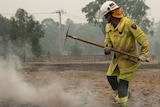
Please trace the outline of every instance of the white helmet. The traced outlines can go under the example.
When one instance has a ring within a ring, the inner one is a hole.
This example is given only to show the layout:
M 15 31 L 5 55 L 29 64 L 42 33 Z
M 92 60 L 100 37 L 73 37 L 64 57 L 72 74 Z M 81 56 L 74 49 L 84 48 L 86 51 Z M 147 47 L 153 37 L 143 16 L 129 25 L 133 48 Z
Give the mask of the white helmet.
M 100 9 L 101 13 L 103 16 L 116 9 L 120 7 L 121 6 L 118 6 L 115 2 L 111 1 L 106 1 L 101 7 Z

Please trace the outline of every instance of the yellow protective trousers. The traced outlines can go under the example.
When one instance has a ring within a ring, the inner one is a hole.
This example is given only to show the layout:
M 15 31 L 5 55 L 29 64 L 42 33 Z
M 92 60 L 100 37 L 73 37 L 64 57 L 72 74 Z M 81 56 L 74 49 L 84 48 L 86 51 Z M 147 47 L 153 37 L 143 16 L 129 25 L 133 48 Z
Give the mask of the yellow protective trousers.
M 137 68 L 139 65 L 139 63 L 131 67 L 123 69 L 119 69 L 118 65 L 114 68 L 112 64 L 113 63 L 111 63 L 108 70 L 106 75 L 109 76 L 117 76 L 118 81 L 120 79 L 124 80 L 129 81 L 133 78 L 134 73 L 137 69 Z
M 116 95 L 115 99 L 116 103 L 118 106 L 119 107 L 126 107 L 126 104 L 128 100 L 128 89 L 129 81 L 132 79 L 135 68 L 134 70 L 132 69 L 134 71 L 131 71 L 125 74 L 121 74 L 118 66 L 116 66 L 115 70 L 112 72 L 107 72 L 107 77 L 109 82 L 112 87 L 113 90 L 115 91 Z M 117 76 L 117 78 L 114 78 L 117 79 L 117 83 L 116 80 L 114 80 L 114 83 L 112 79 L 112 83 L 111 80 L 112 78 L 113 80 L 113 78 L 110 77 L 114 77 Z M 113 88 L 113 86 L 116 87 L 118 88 Z M 116 84 L 117 86 L 114 85 Z

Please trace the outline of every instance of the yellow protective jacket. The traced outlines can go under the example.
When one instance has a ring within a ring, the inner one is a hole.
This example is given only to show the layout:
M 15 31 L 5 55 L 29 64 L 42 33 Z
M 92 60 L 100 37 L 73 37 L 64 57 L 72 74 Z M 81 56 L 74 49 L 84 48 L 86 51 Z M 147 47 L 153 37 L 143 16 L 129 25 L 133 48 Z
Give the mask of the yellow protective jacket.
M 111 47 L 116 49 L 122 51 L 132 54 L 136 56 L 142 55 L 146 57 L 148 57 L 149 51 L 148 41 L 146 36 L 142 30 L 130 19 L 126 17 L 123 17 L 120 21 L 116 28 L 114 28 L 112 24 L 108 23 L 106 26 L 106 36 L 104 42 L 105 46 Z M 112 61 L 110 65 L 109 70 L 113 71 L 118 64 L 119 69 L 121 70 L 125 70 L 125 72 L 134 70 L 139 64 L 137 59 L 129 56 L 118 53 L 114 53 L 114 55 Z M 139 54 L 138 51 L 138 44 L 140 44 L 141 48 L 141 52 Z

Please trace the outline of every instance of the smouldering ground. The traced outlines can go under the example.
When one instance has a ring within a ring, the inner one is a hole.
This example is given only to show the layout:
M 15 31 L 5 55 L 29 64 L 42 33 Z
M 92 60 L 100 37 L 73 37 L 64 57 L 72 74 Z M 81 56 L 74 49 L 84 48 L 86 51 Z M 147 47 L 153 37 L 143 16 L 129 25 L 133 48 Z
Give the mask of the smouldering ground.
M 44 85 L 48 84 L 51 82 L 59 80 L 64 81 L 64 90 L 67 91 L 74 91 L 77 95 L 81 95 L 82 93 L 82 99 L 87 101 L 87 99 L 89 103 L 93 103 L 95 100 L 101 103 L 101 105 L 106 107 L 110 107 L 110 103 L 113 103 L 113 97 L 114 95 L 107 81 L 105 76 L 106 72 L 85 70 L 86 71 L 76 70 L 56 71 L 52 70 L 48 71 L 43 68 L 43 70 L 32 72 L 23 72 L 26 81 L 27 81 L 35 86 L 40 87 Z M 129 107 L 159 107 L 160 105 L 160 69 L 138 69 L 138 70 L 135 74 L 133 79 L 130 84 L 130 88 L 132 95 L 132 96 L 128 103 Z M 93 97 L 93 99 L 91 98 L 89 97 Z M 85 106 L 87 107 L 87 103 Z
M 0 98 L 0 107 L 58 107 L 113 107 L 111 106 L 114 102 L 114 95 L 107 81 L 105 76 L 106 72 L 99 68 L 100 70 L 91 67 L 87 67 L 84 69 L 72 69 L 71 65 L 69 69 L 64 69 L 57 67 L 57 68 L 50 66 L 48 67 L 44 66 L 40 66 L 34 67 L 31 65 L 26 67 L 28 69 L 15 69 L 15 67 L 11 67 L 10 69 L 6 68 L 0 64 L 1 71 L 0 83 L 1 87 L 0 92 L 1 97 Z M 150 69 L 146 69 L 139 69 L 135 74 L 133 79 L 130 84 L 131 98 L 128 103 L 128 107 L 160 107 L 160 68 Z M 10 73 L 1 72 L 7 70 Z

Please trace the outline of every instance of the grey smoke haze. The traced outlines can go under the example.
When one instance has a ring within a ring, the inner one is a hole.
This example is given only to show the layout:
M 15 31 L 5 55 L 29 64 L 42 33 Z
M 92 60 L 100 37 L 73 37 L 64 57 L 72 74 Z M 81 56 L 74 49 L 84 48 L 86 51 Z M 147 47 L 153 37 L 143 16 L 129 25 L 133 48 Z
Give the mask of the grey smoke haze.
M 62 17 L 62 23 L 66 23 L 65 22 L 67 18 L 71 18 L 74 22 L 79 23 L 86 23 L 86 20 L 85 15 L 86 14 L 82 13 L 81 9 L 87 5 L 89 3 L 95 1 L 95 0 L 59 0 L 0 0 L 0 13 L 5 16 L 10 18 L 11 14 L 13 15 L 16 11 L 18 8 L 22 8 L 26 10 L 29 13 L 41 13 L 50 12 L 54 12 L 57 10 L 65 10 L 63 11 L 67 13 L 65 14 L 63 14 Z M 159 6 L 160 2 L 159 0 L 145 0 L 146 4 L 152 9 L 148 11 L 148 17 L 150 18 L 154 18 L 157 23 L 160 19 L 160 14 L 157 13 L 157 10 Z M 45 18 L 52 18 L 56 21 L 59 21 L 59 18 L 57 14 L 34 14 L 35 18 L 41 21 Z
M 69 91 L 65 91 L 63 85 L 64 87 L 65 82 L 62 80 L 58 79 L 50 84 L 49 85 L 38 88 L 35 87 L 24 81 L 24 80 L 23 76 L 19 73 L 21 71 L 17 71 L 17 68 L 22 67 L 19 65 L 21 65 L 17 58 L 15 57 L 12 57 L 7 60 L 8 61 L 0 60 L 0 99 L 2 101 L 12 101 L 18 104 L 31 104 L 36 105 L 42 107 L 78 107 L 76 106 L 83 104 L 84 102 L 91 103 L 86 105 L 88 106 L 82 106 L 85 107 L 98 107 L 99 103 L 95 101 L 95 93 L 93 94 L 87 86 L 89 84 L 83 82 L 79 88 L 80 94 L 77 94 L 76 90 Z

